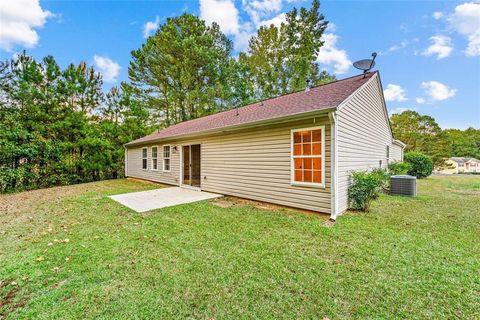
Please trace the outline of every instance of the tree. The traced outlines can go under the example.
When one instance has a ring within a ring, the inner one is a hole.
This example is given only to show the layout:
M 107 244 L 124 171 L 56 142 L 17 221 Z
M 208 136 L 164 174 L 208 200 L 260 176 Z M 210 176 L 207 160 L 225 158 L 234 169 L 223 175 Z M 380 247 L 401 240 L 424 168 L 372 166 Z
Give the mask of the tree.
M 81 61 L 80 65 L 70 65 L 62 71 L 53 57 L 48 56 L 38 62 L 24 52 L 17 57 L 0 63 L 0 192 L 12 191 L 121 177 L 123 173 L 123 144 L 151 132 L 152 128 L 148 126 L 149 115 L 143 104 L 133 99 L 131 88 L 123 83 L 121 88 L 113 88 L 104 100 L 101 75 Z
M 431 175 L 434 167 L 433 162 L 428 156 L 420 152 L 411 151 L 404 154 L 405 163 L 409 164 L 408 174 L 416 177 L 420 179 L 427 177 Z
M 480 159 L 480 129 L 470 128 L 463 131 L 458 129 L 449 129 L 445 130 L 448 148 L 448 156 L 451 157 L 457 156 L 458 157 L 472 157 Z
M 231 42 L 220 30 L 218 24 L 214 23 L 210 26 L 206 26 L 205 22 L 190 14 L 184 14 L 178 17 L 170 18 L 138 49 L 132 52 L 132 59 L 128 71 L 134 93 L 152 109 L 156 112 L 162 127 L 216 112 L 229 106 L 230 91 L 231 83 L 230 70 L 231 60 L 230 55 L 232 46 Z
M 399 114 L 393 114 L 391 117 L 391 125 L 394 136 L 406 144 L 406 151 L 417 151 L 422 152 L 429 156 L 433 161 L 435 166 L 442 166 L 446 157 L 448 159 L 447 142 L 444 132 L 442 130 L 436 122 L 435 119 L 427 115 L 421 115 L 414 111 L 407 110 Z
M 296 8 L 286 14 L 286 21 L 278 27 L 274 25 L 260 27 L 256 35 L 250 39 L 247 53 L 240 55 L 239 60 L 249 66 L 250 76 L 256 87 L 255 98 L 265 99 L 305 88 L 306 80 L 310 79 L 314 85 L 325 83 L 335 79 L 326 72 L 320 72 L 316 61 L 319 50 L 323 44 L 321 37 L 328 23 L 320 12 L 320 4 L 318 0 L 313 0 L 310 10 L 302 7 L 299 12 Z

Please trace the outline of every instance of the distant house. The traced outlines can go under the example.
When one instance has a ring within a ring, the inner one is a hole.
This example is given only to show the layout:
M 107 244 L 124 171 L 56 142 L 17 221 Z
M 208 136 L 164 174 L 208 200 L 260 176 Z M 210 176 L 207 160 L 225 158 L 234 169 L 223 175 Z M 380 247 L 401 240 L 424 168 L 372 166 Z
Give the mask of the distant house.
M 126 176 L 186 187 L 331 214 L 333 219 L 348 208 L 347 190 L 352 171 L 382 167 L 386 167 L 388 163 L 403 160 L 403 149 L 405 145 L 393 137 L 383 95 L 379 72 L 371 72 L 366 74 L 337 81 L 300 92 L 296 92 L 253 104 L 177 124 L 125 144 Z
M 466 173 L 476 173 L 476 172 L 480 173 L 480 160 L 474 158 L 462 157 L 452 157 L 447 160 L 446 163 L 447 166 L 436 170 L 437 173 L 451 174 Z

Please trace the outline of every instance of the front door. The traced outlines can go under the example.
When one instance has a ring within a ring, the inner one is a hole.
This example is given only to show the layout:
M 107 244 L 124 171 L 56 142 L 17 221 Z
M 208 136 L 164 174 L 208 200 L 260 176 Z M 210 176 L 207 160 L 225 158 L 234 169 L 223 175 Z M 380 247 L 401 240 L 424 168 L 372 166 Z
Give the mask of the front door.
M 201 164 L 200 149 L 200 145 L 191 145 L 183 146 L 182 153 L 183 171 L 182 184 L 196 187 L 200 187 L 201 183 Z

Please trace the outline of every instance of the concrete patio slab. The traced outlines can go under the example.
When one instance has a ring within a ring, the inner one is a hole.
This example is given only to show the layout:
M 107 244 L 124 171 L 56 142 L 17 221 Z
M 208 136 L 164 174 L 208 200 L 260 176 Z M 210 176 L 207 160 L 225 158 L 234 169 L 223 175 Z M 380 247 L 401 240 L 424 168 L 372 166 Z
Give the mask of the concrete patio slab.
M 221 197 L 223 195 L 206 192 L 193 190 L 177 187 L 169 187 L 167 188 L 163 188 L 145 191 L 129 193 L 111 196 L 109 197 L 125 206 L 130 208 L 139 213 L 161 208 L 200 201 Z

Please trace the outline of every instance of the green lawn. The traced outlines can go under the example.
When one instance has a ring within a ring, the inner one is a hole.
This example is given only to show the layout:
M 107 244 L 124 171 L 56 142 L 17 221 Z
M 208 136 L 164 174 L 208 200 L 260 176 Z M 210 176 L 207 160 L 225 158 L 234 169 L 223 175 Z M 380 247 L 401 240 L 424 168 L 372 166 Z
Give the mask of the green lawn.
M 415 199 L 385 196 L 376 201 L 368 214 L 349 213 L 341 217 L 333 228 L 324 227 L 322 217 L 284 209 L 268 210 L 245 204 L 223 209 L 208 201 L 162 209 L 139 215 L 109 199 L 108 195 L 159 187 L 152 184 L 126 180 L 108 181 L 0 196 L 0 318 L 157 318 L 235 319 L 258 318 L 313 319 L 327 316 L 331 319 L 455 318 L 480 319 L 480 177 L 432 177 L 419 182 L 419 196 Z

